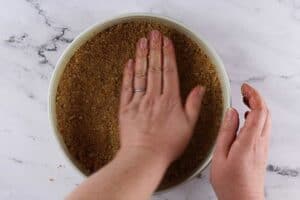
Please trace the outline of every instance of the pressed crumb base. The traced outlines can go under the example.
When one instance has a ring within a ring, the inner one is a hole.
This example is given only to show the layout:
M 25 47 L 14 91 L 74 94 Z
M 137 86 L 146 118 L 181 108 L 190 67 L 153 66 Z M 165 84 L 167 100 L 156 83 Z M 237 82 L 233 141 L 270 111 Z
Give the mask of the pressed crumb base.
M 206 91 L 199 120 L 195 128 L 191 141 L 182 156 L 169 167 L 158 189 L 165 189 L 180 182 L 192 174 L 202 163 L 211 149 L 216 138 L 221 119 L 223 106 L 220 83 L 214 67 L 208 58 L 195 42 L 177 30 L 152 19 L 133 19 L 117 25 L 112 26 L 97 34 L 76 51 L 67 65 L 59 83 L 56 99 L 56 108 L 58 128 L 71 155 L 85 174 L 89 175 L 105 165 L 112 159 L 119 148 L 118 125 L 118 112 L 120 89 L 124 63 L 130 58 L 134 58 L 135 46 L 138 39 L 148 34 L 151 30 L 156 29 L 171 38 L 174 42 L 177 58 L 178 68 L 180 79 L 180 87 L 183 104 L 190 90 L 198 84 L 206 86 Z

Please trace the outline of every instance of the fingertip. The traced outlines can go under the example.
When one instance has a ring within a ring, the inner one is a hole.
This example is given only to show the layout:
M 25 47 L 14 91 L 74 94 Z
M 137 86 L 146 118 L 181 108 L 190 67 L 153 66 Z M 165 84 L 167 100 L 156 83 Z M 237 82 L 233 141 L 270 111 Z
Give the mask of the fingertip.
M 126 63 L 125 65 L 124 72 L 125 73 L 129 74 L 131 76 L 133 73 L 134 60 L 133 59 L 129 59 Z
M 196 85 L 196 87 L 192 89 L 191 94 L 192 92 L 191 96 L 193 96 L 194 101 L 197 103 L 199 100 L 200 97 L 200 101 L 201 100 L 205 92 L 205 87 L 203 86 L 198 85 L 197 87 Z
M 243 98 L 247 99 L 249 96 L 250 91 L 251 87 L 251 86 L 246 83 L 243 83 L 241 87 L 241 91 Z
M 201 96 L 203 96 L 204 95 L 206 91 L 206 87 L 204 86 L 199 85 L 198 87 L 197 85 L 198 90 L 198 94 Z
M 239 115 L 238 111 L 234 108 L 230 108 L 234 111 L 232 111 L 233 113 L 233 117 L 237 119 L 238 121 L 239 119 Z
M 228 107 L 230 108 L 227 108 L 225 115 L 225 117 L 224 121 L 229 122 L 233 119 L 238 117 L 238 113 L 236 109 L 232 107 Z M 228 126 L 228 123 L 227 124 Z
M 136 58 L 145 58 L 148 54 L 148 39 L 145 37 L 141 37 L 143 38 L 140 38 L 136 44 Z
M 232 118 L 234 111 L 235 110 L 231 107 L 229 107 L 229 109 L 228 107 L 226 111 L 225 118 L 226 120 L 230 120 Z
M 259 94 L 257 90 L 253 87 L 247 83 L 243 83 L 241 87 L 241 92 L 243 96 L 244 97 L 249 99 L 251 97 L 255 95 Z
M 134 63 L 133 59 L 130 58 L 127 62 L 126 65 L 126 67 L 131 68 L 133 65 L 133 61 Z
M 195 123 L 197 120 L 198 116 L 200 112 L 203 96 L 205 91 L 205 87 L 201 86 L 196 86 L 190 93 L 188 96 L 186 103 L 186 110 L 188 117 L 191 121 L 193 123 Z
M 162 33 L 161 35 L 160 31 L 156 30 L 152 30 L 149 34 L 148 39 L 149 37 L 150 45 L 150 49 L 154 49 L 161 48 L 162 42 Z
M 163 63 L 167 68 L 167 70 L 171 68 L 172 69 L 174 69 L 176 66 L 176 59 L 175 50 L 173 44 L 173 42 L 167 36 L 163 36 L 163 42 L 162 47 L 163 45 L 162 51 L 163 49 L 163 54 L 164 60 L 163 58 Z M 172 66 L 172 67 L 170 66 L 171 64 Z M 168 66 L 170 67 L 167 67 Z
M 157 29 L 153 29 L 155 30 L 150 31 L 149 36 L 150 39 L 156 39 L 160 37 L 161 35 L 160 31 L 157 30 Z
M 165 48 L 173 46 L 172 45 L 172 43 L 171 38 L 170 40 L 167 36 L 163 36 L 163 47 Z
M 241 86 L 241 91 L 243 96 L 243 100 L 246 105 L 252 110 L 263 110 L 267 109 L 264 101 L 262 97 L 258 91 L 248 84 L 247 83 L 243 83 L 242 88 Z
M 148 45 L 148 41 L 146 37 L 141 37 L 143 38 L 140 38 L 137 44 L 138 48 L 143 49 L 143 50 L 147 49 Z

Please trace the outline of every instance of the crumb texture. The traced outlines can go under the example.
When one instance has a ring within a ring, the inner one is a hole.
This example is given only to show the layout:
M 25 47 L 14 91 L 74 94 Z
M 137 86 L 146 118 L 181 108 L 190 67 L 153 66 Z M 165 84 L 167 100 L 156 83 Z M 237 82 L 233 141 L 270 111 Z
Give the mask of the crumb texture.
M 158 189 L 166 188 L 178 183 L 194 172 L 204 160 L 211 148 L 216 138 L 221 119 L 223 106 L 220 83 L 214 67 L 208 58 L 195 42 L 185 35 L 172 27 L 150 19 L 135 19 L 112 26 L 97 34 L 76 51 L 67 65 L 59 83 L 56 99 L 56 108 L 58 124 L 58 128 L 71 155 L 83 172 L 89 175 L 105 165 L 113 158 L 119 147 L 118 124 L 118 112 L 120 89 L 124 63 L 130 58 L 134 58 L 135 44 L 140 37 L 146 36 L 152 29 L 157 29 L 174 41 L 176 51 L 181 90 L 182 102 L 184 103 L 187 96 L 193 87 L 199 84 L 206 86 L 206 93 L 203 101 L 201 113 L 191 141 L 182 156 L 170 166 Z

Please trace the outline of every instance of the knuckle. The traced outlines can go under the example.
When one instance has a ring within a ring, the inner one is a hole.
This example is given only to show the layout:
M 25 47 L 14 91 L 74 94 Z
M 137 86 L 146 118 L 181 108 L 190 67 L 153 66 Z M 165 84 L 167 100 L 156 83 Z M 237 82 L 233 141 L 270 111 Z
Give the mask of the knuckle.
M 257 110 L 258 111 L 258 115 L 257 116 L 259 120 L 261 120 L 267 117 L 268 113 L 268 110 L 266 108 L 262 108 Z
M 252 125 L 252 127 L 258 127 L 260 124 L 260 119 L 257 118 L 256 120 L 253 120 Z
M 151 108 L 153 107 L 156 101 L 156 99 L 151 97 L 152 96 L 147 96 L 143 99 L 143 103 L 142 101 L 144 107 Z
M 154 53 L 158 54 L 160 50 L 161 46 L 160 41 L 158 40 L 153 40 L 150 44 L 150 48 L 153 52 Z
M 174 73 L 175 72 L 175 68 L 170 66 L 166 66 L 165 68 L 164 66 L 164 72 L 167 73 Z
M 131 111 L 136 111 L 138 109 L 139 105 L 137 102 L 133 102 L 129 104 L 127 108 L 128 112 Z
M 145 59 L 147 57 L 148 51 L 147 49 L 141 48 L 137 48 L 137 57 L 140 59 Z
M 131 93 L 133 90 L 132 85 L 127 83 L 127 85 L 126 83 L 123 87 L 123 91 L 129 93 Z
M 132 79 L 133 75 L 133 72 L 130 70 L 129 69 L 125 75 L 125 77 L 126 75 L 128 79 Z
M 255 99 L 253 100 L 255 105 L 256 109 L 262 111 L 267 111 L 267 107 L 264 101 L 263 102 L 263 98 L 262 100 L 259 96 L 252 99 Z
M 121 119 L 123 119 L 123 115 L 125 115 L 132 109 L 128 106 L 124 106 L 126 107 L 121 107 L 119 112 L 120 118 Z
M 164 105 L 168 105 L 170 102 L 171 101 L 169 97 L 162 97 L 161 99 L 161 103 Z
M 138 72 L 140 71 L 136 72 L 135 77 L 135 78 L 140 79 L 145 79 L 146 78 L 146 74 L 142 72 Z
M 172 108 L 177 106 L 178 102 L 179 101 L 177 101 L 173 98 L 167 97 L 163 97 L 161 100 L 163 106 L 165 106 L 169 108 Z
M 128 66 L 127 64 L 124 70 L 124 76 L 129 78 L 132 77 L 133 73 L 133 72 Z
M 149 66 L 149 71 L 153 73 L 160 73 L 162 69 L 161 67 L 157 66 L 151 66 L 150 68 Z

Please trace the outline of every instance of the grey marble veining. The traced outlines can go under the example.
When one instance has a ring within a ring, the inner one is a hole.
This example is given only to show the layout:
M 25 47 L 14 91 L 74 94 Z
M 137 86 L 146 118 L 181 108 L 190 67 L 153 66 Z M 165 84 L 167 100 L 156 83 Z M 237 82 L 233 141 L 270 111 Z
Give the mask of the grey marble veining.
M 236 0 L 204 1 L 169 1 L 165 0 L 117 1 L 88 0 L 83 2 L 79 0 L 66 1 L 52 0 L 11 0 L 4 2 L 0 9 L 0 96 L 0 199 L 61 199 L 84 179 L 70 165 L 61 152 L 49 126 L 47 114 L 47 96 L 49 81 L 57 60 L 69 43 L 84 29 L 95 23 L 117 15 L 132 12 L 150 12 L 172 17 L 184 23 L 194 31 L 200 34 L 213 45 L 224 62 L 231 81 L 233 106 L 239 110 L 242 116 L 246 109 L 242 104 L 240 87 L 243 82 L 248 82 L 260 90 L 265 97 L 273 115 L 273 128 L 270 146 L 270 156 L 267 171 L 265 190 L 266 199 L 275 200 L 287 199 L 285 200 L 299 199 L 300 195 L 300 123 L 300 102 L 300 0 L 266 0 L 242 1 Z M 170 192 L 154 196 L 154 200 L 211 200 L 216 198 L 209 183 L 209 169 L 206 169 L 200 176 Z

